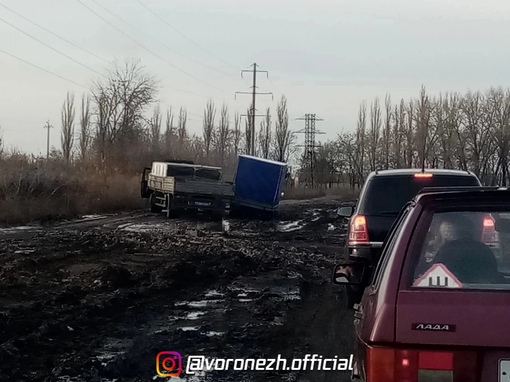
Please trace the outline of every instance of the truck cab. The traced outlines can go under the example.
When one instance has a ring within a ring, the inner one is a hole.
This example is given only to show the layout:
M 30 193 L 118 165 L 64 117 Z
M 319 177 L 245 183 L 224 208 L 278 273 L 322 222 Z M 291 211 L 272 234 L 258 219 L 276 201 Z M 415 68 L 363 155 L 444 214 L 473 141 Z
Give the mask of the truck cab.
M 174 216 L 184 211 L 191 211 L 205 212 L 218 217 L 228 214 L 233 196 L 233 183 L 222 181 L 222 168 L 195 164 L 174 162 L 153 162 L 149 173 L 146 167 L 142 175 L 142 197 L 150 198 L 151 211 L 158 212 L 166 210 L 168 215 Z

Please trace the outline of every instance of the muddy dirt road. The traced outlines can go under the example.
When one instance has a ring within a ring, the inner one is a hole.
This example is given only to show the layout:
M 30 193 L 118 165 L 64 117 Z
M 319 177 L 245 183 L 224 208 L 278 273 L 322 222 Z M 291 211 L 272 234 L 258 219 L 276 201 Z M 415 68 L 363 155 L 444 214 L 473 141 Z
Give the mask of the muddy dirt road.
M 201 355 L 207 358 L 285 358 L 302 358 L 307 354 L 316 354 L 325 358 L 347 358 L 351 353 L 352 313 L 344 309 L 340 291 L 330 281 L 331 270 L 345 237 L 345 227 L 335 213 L 339 201 L 288 202 L 282 208 L 280 220 L 271 222 L 228 220 L 229 233 L 222 232 L 222 223 L 190 218 L 174 220 L 146 212 L 105 216 L 94 216 L 44 227 L 38 226 L 0 229 L 0 381 L 139 381 L 168 380 L 157 376 L 155 356 L 162 351 L 178 351 L 185 359 L 189 355 Z M 229 370 L 204 372 L 167 379 L 175 381 L 349 381 L 349 371 L 237 371 L 231 366 Z

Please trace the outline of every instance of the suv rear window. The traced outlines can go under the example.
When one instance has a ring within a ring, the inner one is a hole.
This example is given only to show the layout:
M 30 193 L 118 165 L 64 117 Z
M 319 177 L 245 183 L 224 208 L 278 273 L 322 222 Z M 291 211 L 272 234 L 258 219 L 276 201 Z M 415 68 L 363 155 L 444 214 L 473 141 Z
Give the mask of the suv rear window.
M 420 250 L 413 253 L 415 266 L 413 268 L 412 287 L 419 288 L 432 288 L 495 289 L 503 289 L 510 290 L 510 217 L 507 211 L 493 210 L 471 211 L 435 212 L 432 216 L 427 233 Z
M 365 194 L 363 197 L 363 205 L 360 206 L 360 213 L 368 215 L 385 215 L 392 214 L 397 215 L 405 204 L 415 196 L 423 187 L 440 187 L 463 186 L 481 186 L 477 178 L 473 176 L 451 175 L 440 175 L 434 174 L 431 178 L 426 178 L 415 177 L 413 173 L 412 175 L 377 176 L 370 180 Z

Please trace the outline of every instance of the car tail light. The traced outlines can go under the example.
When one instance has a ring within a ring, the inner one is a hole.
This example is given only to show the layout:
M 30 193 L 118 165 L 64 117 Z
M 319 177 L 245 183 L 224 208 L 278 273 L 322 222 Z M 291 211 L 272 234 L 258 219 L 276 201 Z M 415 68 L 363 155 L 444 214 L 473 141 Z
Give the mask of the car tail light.
M 416 178 L 432 178 L 433 176 L 434 175 L 430 173 L 426 173 L 422 172 L 423 173 L 415 173 L 414 176 Z
M 368 243 L 369 240 L 368 235 L 368 230 L 367 226 L 366 217 L 358 214 L 352 217 L 351 219 L 349 231 L 349 243 L 353 242 L 360 243 L 364 243 L 364 242 Z
M 493 218 L 489 216 L 485 216 L 483 219 L 483 223 L 482 240 L 485 243 L 493 243 L 498 241 L 497 233 L 495 230 L 495 224 Z
M 387 348 L 379 348 L 369 347 L 367 350 L 367 382 L 399 381 L 400 382 L 430 382 L 434 381 L 443 382 L 473 382 L 477 381 L 477 372 L 476 353 L 472 352 L 456 352 L 411 350 Z

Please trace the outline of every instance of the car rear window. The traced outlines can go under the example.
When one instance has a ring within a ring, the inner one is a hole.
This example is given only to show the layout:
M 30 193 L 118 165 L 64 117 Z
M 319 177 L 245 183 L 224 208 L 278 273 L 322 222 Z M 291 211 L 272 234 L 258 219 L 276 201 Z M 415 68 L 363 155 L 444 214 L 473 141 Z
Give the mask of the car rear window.
M 412 288 L 452 288 L 475 289 L 503 289 L 510 290 L 510 215 L 508 211 L 492 210 L 480 211 L 434 212 L 419 251 L 413 251 Z
M 360 207 L 360 213 L 368 215 L 397 215 L 405 204 L 415 196 L 423 187 L 440 187 L 463 186 L 480 186 L 477 178 L 473 176 L 434 175 L 428 178 L 426 177 L 422 178 L 416 177 L 412 175 L 386 176 L 374 177 L 370 182 L 363 198 L 363 203 Z

